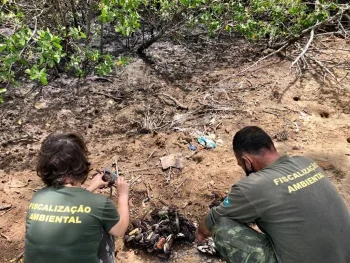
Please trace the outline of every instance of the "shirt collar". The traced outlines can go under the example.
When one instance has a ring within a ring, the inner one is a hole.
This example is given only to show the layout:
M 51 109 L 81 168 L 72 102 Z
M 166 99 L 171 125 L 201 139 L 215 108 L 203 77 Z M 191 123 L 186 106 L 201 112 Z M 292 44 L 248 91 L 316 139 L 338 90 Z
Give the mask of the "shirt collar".
M 269 168 L 270 168 L 283 162 L 289 158 L 291 157 L 287 155 L 284 155 L 280 157 L 275 161 L 271 163 L 265 167 L 264 166 L 263 170 Z

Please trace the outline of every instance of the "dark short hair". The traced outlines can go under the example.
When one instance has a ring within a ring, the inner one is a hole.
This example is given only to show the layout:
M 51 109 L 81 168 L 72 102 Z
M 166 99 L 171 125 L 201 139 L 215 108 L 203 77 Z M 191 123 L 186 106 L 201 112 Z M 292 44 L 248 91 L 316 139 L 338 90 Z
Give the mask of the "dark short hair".
M 275 147 L 271 138 L 264 130 L 256 126 L 247 126 L 236 133 L 233 139 L 233 150 L 237 155 L 241 156 L 245 153 L 253 154 L 258 155 L 264 150 L 275 150 Z
M 84 140 L 80 135 L 73 133 L 51 133 L 43 142 L 39 154 L 37 166 L 37 174 L 47 186 L 59 187 L 65 184 L 67 178 L 73 182 L 79 182 L 83 183 L 87 178 L 90 165 L 87 158 L 87 149 Z

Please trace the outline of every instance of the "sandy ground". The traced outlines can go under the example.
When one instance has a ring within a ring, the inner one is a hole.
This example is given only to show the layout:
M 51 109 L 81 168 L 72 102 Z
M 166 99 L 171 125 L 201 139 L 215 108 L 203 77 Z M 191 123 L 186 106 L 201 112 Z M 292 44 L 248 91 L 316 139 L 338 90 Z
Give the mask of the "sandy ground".
M 91 160 L 95 168 L 110 167 L 116 158 L 123 175 L 133 184 L 130 199 L 131 217 L 136 218 L 143 215 L 155 207 L 161 207 L 165 204 L 179 207 L 181 213 L 196 222 L 206 214 L 214 192 L 224 192 L 244 176 L 233 156 L 231 142 L 235 132 L 247 125 L 259 125 L 274 138 L 277 149 L 282 154 L 310 156 L 324 169 L 350 208 L 350 92 L 349 64 L 350 56 L 348 51 L 326 50 L 318 56 L 324 59 L 334 60 L 341 66 L 335 72 L 343 85 L 327 79 L 315 71 L 308 71 L 302 78 L 297 78 L 288 61 L 275 58 L 265 61 L 241 75 L 232 75 L 250 64 L 243 64 L 238 68 L 236 64 L 226 62 L 222 65 L 188 74 L 184 80 L 170 70 L 171 79 L 155 73 L 156 69 L 137 59 L 124 70 L 122 77 L 115 78 L 113 83 L 90 82 L 86 83 L 57 82 L 37 96 L 24 97 L 19 89 L 2 105 L 0 163 L 0 206 L 12 204 L 11 209 L 0 211 L 0 262 L 11 262 L 24 250 L 25 217 L 27 206 L 35 190 L 43 187 L 35 172 L 35 159 L 42 140 L 52 131 L 74 130 L 83 134 L 87 140 Z M 189 142 L 196 144 L 193 134 L 196 130 L 210 134 L 223 141 L 215 150 L 201 150 L 193 156 L 188 148 Z M 169 262 L 216 262 L 220 260 L 201 255 L 190 245 L 177 247 Z M 123 250 L 122 242 L 118 240 L 119 262 L 158 262 L 157 258 L 135 251 Z M 183 155 L 183 170 L 162 171 L 159 158 L 172 153 Z M 161 66 L 170 49 L 176 56 L 179 46 L 170 48 L 162 43 L 152 48 L 153 55 Z M 346 50 L 350 45 L 340 40 L 330 43 L 324 43 Z M 189 109 L 182 109 L 171 100 L 159 93 L 169 94 Z M 150 186 L 151 201 L 142 206 L 142 201 L 147 195 L 146 183 Z M 185 64 L 184 71 L 193 64 Z M 199 57 L 188 58 L 196 61 Z M 109 191 L 102 191 L 106 196 Z

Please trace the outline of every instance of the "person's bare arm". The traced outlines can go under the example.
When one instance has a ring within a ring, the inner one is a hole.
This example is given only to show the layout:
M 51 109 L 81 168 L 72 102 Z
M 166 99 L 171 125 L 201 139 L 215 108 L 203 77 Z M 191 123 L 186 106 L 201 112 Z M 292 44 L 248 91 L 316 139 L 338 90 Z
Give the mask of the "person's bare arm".
M 85 189 L 91 192 L 95 192 L 94 191 L 103 187 L 106 187 L 108 184 L 108 182 L 103 181 L 102 178 L 103 175 L 100 173 L 96 175 L 94 175 L 96 176 L 92 179 L 90 185 Z
M 118 210 L 120 217 L 120 219 L 118 223 L 114 226 L 113 226 L 109 232 L 110 234 L 115 236 L 120 237 L 124 236 L 129 224 L 129 209 L 128 205 L 129 191 L 129 185 L 125 180 L 123 177 L 118 177 L 116 184 L 117 185 L 118 197 Z
M 201 242 L 205 240 L 208 237 L 212 236 L 212 234 L 208 229 L 206 226 L 205 222 L 205 218 L 203 218 L 200 222 L 198 227 L 196 231 L 196 238 L 197 242 Z

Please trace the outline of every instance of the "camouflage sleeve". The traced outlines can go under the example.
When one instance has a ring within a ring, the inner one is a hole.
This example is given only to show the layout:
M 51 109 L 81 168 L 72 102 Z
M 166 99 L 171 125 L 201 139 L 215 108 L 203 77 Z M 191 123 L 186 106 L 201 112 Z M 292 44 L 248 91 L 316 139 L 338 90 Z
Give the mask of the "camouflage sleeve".
M 258 217 L 256 210 L 245 196 L 240 189 L 238 185 L 233 185 L 230 192 L 225 200 L 218 206 L 211 209 L 209 213 L 205 219 L 206 226 L 210 232 L 217 221 L 220 217 L 227 217 L 238 221 L 243 223 L 247 223 L 254 222 Z

